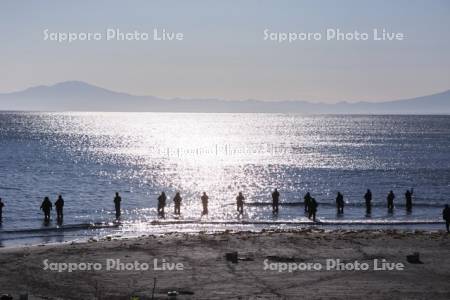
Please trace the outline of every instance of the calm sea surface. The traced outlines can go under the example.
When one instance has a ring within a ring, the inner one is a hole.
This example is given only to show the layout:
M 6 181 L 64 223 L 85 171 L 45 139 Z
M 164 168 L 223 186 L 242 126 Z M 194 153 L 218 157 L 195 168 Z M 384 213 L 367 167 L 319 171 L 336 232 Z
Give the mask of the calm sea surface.
M 308 190 L 319 201 L 318 216 L 321 221 L 341 224 L 380 222 L 393 223 L 440 222 L 442 206 L 450 201 L 450 116 L 306 116 L 291 114 L 96 113 L 27 113 L 1 112 L 0 117 L 0 196 L 5 203 L 0 236 L 2 244 L 29 242 L 31 237 L 40 242 L 62 241 L 105 234 L 145 234 L 166 231 L 224 230 L 238 220 L 234 203 L 237 191 L 243 191 L 247 205 L 242 220 L 265 223 L 241 226 L 249 230 L 255 227 L 284 228 L 283 222 L 307 222 L 301 206 L 296 205 Z M 181 224 L 158 226 L 150 225 L 156 218 L 156 198 L 163 189 L 170 198 L 166 221 L 174 220 L 172 199 L 176 190 L 180 191 L 183 198 Z M 47 226 L 42 222 L 43 216 L 39 209 L 43 196 L 49 196 L 53 203 L 59 193 L 65 200 L 64 230 L 53 230 L 57 225 L 55 220 Z M 96 223 L 112 224 L 114 217 L 113 196 L 116 191 L 121 192 L 123 213 L 121 227 L 112 229 L 83 229 L 83 224 Z M 271 201 L 270 192 L 276 186 L 280 191 L 282 204 L 278 217 L 272 216 L 271 207 L 260 203 Z M 370 218 L 365 215 L 363 196 L 367 188 L 372 189 L 374 207 Z M 210 198 L 210 216 L 200 219 L 201 207 L 200 195 L 205 190 Z M 337 190 L 344 194 L 346 204 L 344 216 L 337 216 L 334 204 Z M 411 214 L 406 213 L 404 205 L 404 191 L 414 187 L 414 208 Z M 385 207 L 387 193 L 392 189 L 396 195 L 394 213 L 389 215 Z

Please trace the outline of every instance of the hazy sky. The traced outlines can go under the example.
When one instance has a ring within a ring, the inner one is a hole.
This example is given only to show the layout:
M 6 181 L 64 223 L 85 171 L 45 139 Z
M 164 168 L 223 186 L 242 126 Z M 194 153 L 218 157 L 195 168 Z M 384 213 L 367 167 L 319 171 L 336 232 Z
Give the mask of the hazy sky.
M 94 1 L 11 1 L 0 1 L 0 92 L 9 92 L 36 85 L 49 84 L 67 80 L 81 80 L 107 88 L 134 94 L 165 97 L 282 100 L 309 100 L 326 102 L 368 100 L 373 101 L 405 98 L 439 92 L 450 88 L 450 0 L 398 1 L 279 1 Z M 407 38 L 403 41 L 331 41 L 301 41 L 290 43 L 278 43 L 274 41 L 264 41 L 264 30 L 268 29 L 272 32 L 324 32 L 329 28 L 339 28 L 345 32 L 371 32 L 375 28 L 404 33 Z M 184 41 L 77 41 L 70 43 L 44 41 L 44 29 L 54 32 L 104 32 L 108 28 L 117 28 L 124 32 L 137 30 L 151 33 L 155 28 L 184 33 Z

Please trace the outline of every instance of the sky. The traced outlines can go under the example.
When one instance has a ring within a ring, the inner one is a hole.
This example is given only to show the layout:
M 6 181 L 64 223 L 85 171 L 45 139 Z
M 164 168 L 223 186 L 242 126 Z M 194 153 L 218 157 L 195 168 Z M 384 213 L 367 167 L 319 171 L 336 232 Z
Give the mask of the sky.
M 215 98 L 235 100 L 254 99 L 273 101 L 282 100 L 303 100 L 332 103 L 340 101 L 382 101 L 426 95 L 448 90 L 450 86 L 450 0 L 346 1 L 333 0 L 327 1 L 272 0 L 188 1 L 19 1 L 0 1 L 0 94 L 15 91 L 38 85 L 49 85 L 68 80 L 79 80 L 113 90 L 139 95 L 150 95 L 168 98 Z M 123 32 L 149 32 L 151 39 L 154 29 L 183 33 L 184 39 L 180 41 L 117 41 L 113 40 L 61 42 L 44 40 L 44 30 L 55 33 L 105 32 L 107 28 L 118 29 Z M 322 40 L 283 42 L 263 39 L 266 28 L 270 32 L 298 33 L 317 32 L 322 34 Z M 370 39 L 363 41 L 346 41 L 326 40 L 326 30 L 338 28 L 343 32 L 368 32 Z M 387 41 L 373 41 L 372 31 L 384 29 L 390 32 L 402 33 L 407 37 L 403 40 Z

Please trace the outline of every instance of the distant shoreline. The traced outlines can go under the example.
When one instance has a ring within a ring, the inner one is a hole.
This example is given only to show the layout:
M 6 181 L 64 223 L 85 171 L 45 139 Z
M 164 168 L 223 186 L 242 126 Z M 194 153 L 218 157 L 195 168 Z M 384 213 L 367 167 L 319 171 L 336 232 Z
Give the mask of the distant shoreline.
M 155 96 L 138 96 L 126 93 L 114 91 L 80 81 L 65 81 L 49 86 L 36 86 L 20 91 L 8 93 L 0 93 L 0 110 L 41 111 L 87 111 L 136 112 L 187 112 L 220 113 L 288 113 L 317 114 L 372 114 L 376 115 L 383 114 L 391 115 L 402 114 L 450 114 L 450 90 L 428 95 L 405 99 L 381 101 L 343 101 L 331 103 L 293 99 L 272 101 L 251 99 L 239 100 L 226 100 L 218 98 L 163 98 Z

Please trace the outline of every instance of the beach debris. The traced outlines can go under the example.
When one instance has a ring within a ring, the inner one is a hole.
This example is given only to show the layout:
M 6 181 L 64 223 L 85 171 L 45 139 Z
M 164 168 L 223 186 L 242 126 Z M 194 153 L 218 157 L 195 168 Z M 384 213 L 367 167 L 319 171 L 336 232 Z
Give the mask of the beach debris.
M 273 256 L 266 256 L 266 258 L 272 261 L 279 262 L 292 262 L 303 261 L 305 260 L 298 258 L 294 257 L 271 255 Z
M 9 294 L 4 294 L 0 296 L 0 300 L 13 300 L 13 297 Z
M 419 252 L 414 252 L 414 253 L 410 255 L 406 255 L 408 256 L 406 257 L 408 262 L 412 264 L 423 264 L 422 260 L 421 262 L 420 260 L 420 256 Z
M 253 261 L 255 260 L 251 257 L 238 257 L 238 260 L 243 261 Z
M 19 300 L 28 300 L 29 298 L 28 297 L 28 293 L 21 293 L 19 296 Z
M 238 252 L 229 252 L 225 254 L 225 256 L 226 260 L 236 264 L 239 260 L 242 261 L 254 261 L 254 259 L 252 257 L 248 256 L 244 257 L 240 257 L 238 256 Z
M 225 254 L 225 256 L 226 260 L 236 264 L 237 262 L 238 264 L 238 252 L 229 252 Z
M 194 292 L 187 290 L 182 290 L 178 292 L 180 293 L 178 294 L 183 295 L 194 295 Z

